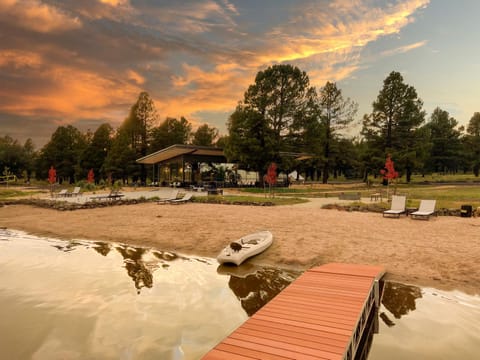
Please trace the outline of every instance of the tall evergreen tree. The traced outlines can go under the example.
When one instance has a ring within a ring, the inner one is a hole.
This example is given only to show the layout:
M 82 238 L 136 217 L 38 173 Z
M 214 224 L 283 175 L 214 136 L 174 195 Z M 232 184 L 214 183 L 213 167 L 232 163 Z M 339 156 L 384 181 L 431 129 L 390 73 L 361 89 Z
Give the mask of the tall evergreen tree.
M 25 157 L 21 155 L 23 155 L 23 150 L 22 146 L 18 142 L 18 141 L 7 135 L 0 138 L 0 176 L 4 175 L 3 173 L 7 168 L 9 174 L 18 176 L 19 178 L 22 174 L 22 171 L 25 170 Z
M 457 128 L 458 122 L 445 111 L 437 107 L 433 112 L 429 121 L 426 125 L 429 133 L 431 146 L 429 160 L 428 158 L 427 166 L 428 170 L 436 172 L 455 172 L 460 162 L 460 153 L 461 147 L 460 136 L 460 132 Z
M 41 150 L 38 164 L 41 168 L 37 170 L 37 177 L 46 178 L 48 169 L 53 165 L 57 171 L 57 177 L 60 182 L 65 181 L 73 183 L 82 177 L 78 172 L 81 155 L 85 149 L 87 144 L 85 139 L 85 135 L 81 133 L 78 129 L 71 125 L 58 127 L 51 137 L 51 139 Z
M 315 95 L 315 90 L 310 86 L 307 74 L 296 67 L 289 65 L 275 65 L 258 73 L 255 79 L 255 83 L 249 87 L 245 93 L 244 98 L 230 118 L 228 124 L 230 140 L 227 152 L 231 158 L 239 159 L 253 167 L 263 175 L 268 165 L 272 161 L 280 162 L 280 151 L 289 150 L 289 135 L 297 122 L 304 116 L 306 107 L 312 104 L 312 99 Z
M 480 112 L 475 112 L 471 118 L 468 124 L 467 129 L 467 136 L 465 140 L 468 146 L 468 152 L 470 156 L 473 171 L 475 176 L 478 177 L 480 172 Z
M 159 126 L 152 129 L 152 138 L 150 150 L 151 153 L 162 149 L 172 145 L 179 144 L 187 144 L 191 137 L 192 131 L 192 125 L 182 116 L 180 120 L 173 118 L 167 117 Z
M 422 100 L 418 96 L 415 88 L 404 83 L 402 75 L 398 72 L 392 71 L 385 80 L 377 98 L 372 105 L 373 109 L 371 114 L 364 116 L 362 134 L 367 141 L 371 150 L 370 159 L 384 159 L 386 154 L 390 153 L 396 164 L 405 171 L 407 182 L 410 181 L 413 170 L 422 160 L 419 156 L 422 144 L 418 137 L 417 129 L 421 126 L 425 118 L 425 113 Z
M 153 101 L 147 92 L 141 92 L 135 104 L 131 107 L 129 115 L 122 124 L 122 131 L 128 136 L 131 148 L 134 150 L 138 158 L 147 155 L 147 152 L 151 138 L 151 130 L 157 120 L 157 112 Z M 141 180 L 144 184 L 146 180 L 146 170 L 144 164 L 141 164 Z
M 97 128 L 82 156 L 81 164 L 83 176 L 86 178 L 87 174 L 90 169 L 93 169 L 95 176 L 95 180 L 106 179 L 108 175 L 105 170 L 104 163 L 107 155 L 110 151 L 113 139 L 113 135 L 114 131 L 110 124 L 104 123 Z
M 208 124 L 203 124 L 194 132 L 193 137 L 192 143 L 193 145 L 202 146 L 213 146 L 217 137 L 218 137 L 218 129 L 217 129 L 213 127 L 209 127 Z
M 358 109 L 358 104 L 357 104 L 348 98 L 344 98 L 340 89 L 338 89 L 336 83 L 327 82 L 324 87 L 320 89 L 318 100 L 319 120 L 322 125 L 324 130 L 323 149 L 323 158 L 324 164 L 322 182 L 327 183 L 329 176 L 331 160 L 331 147 L 333 142 L 338 135 L 338 131 L 347 127 L 354 119 L 354 117 Z
M 267 163 L 275 157 L 275 152 L 272 139 L 272 132 L 264 118 L 256 111 L 246 109 L 238 105 L 236 111 L 229 117 L 228 126 L 229 135 L 225 150 L 228 159 L 233 162 L 239 162 L 245 169 L 258 171 L 263 175 Z
M 31 138 L 28 138 L 25 142 L 23 148 L 23 155 L 25 167 L 24 172 L 25 170 L 26 180 L 29 182 L 33 172 L 34 172 L 34 168 L 37 156 L 37 152 L 35 150 L 35 146 Z
M 128 181 L 129 177 L 136 179 L 140 176 L 139 168 L 136 159 L 138 159 L 138 155 L 135 150 L 131 145 L 131 140 L 130 133 L 120 126 L 113 140 L 110 149 L 106 155 L 105 161 L 102 170 L 112 182 L 112 183 L 117 180 L 123 180 L 124 183 Z

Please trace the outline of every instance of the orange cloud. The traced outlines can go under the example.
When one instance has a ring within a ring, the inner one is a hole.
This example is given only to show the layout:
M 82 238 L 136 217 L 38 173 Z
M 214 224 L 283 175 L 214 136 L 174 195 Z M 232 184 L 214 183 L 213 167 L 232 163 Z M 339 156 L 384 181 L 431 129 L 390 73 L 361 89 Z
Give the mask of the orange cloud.
M 232 63 L 227 63 L 216 66 L 212 71 L 205 71 L 197 66 L 183 65 L 184 75 L 172 77 L 172 82 L 176 95 L 158 102 L 158 107 L 161 112 L 173 116 L 184 116 L 189 117 L 196 112 L 201 111 L 223 112 L 233 110 L 238 102 L 241 98 L 243 91 L 253 82 L 254 78 L 245 75 L 244 68 L 238 64 Z
M 19 26 L 27 29 L 43 33 L 76 29 L 82 26 L 81 22 L 77 17 L 72 17 L 53 6 L 42 3 L 37 0 L 24 1 L 20 0 L 0 0 L 0 10 L 3 18 L 14 23 Z
M 233 111 L 238 101 L 243 99 L 243 93 L 254 80 L 256 73 L 270 64 L 290 62 L 296 64 L 308 72 L 312 85 L 319 87 L 324 85 L 327 81 L 338 81 L 350 77 L 361 67 L 360 50 L 367 44 L 376 40 L 380 37 L 397 33 L 412 20 L 411 16 L 414 12 L 428 4 L 429 0 L 412 0 L 383 8 L 371 8 L 363 3 L 344 0 L 339 0 L 331 3 L 331 12 L 307 10 L 307 22 L 304 12 L 285 26 L 275 28 L 260 41 L 261 45 L 254 49 L 244 51 L 241 55 L 242 63 L 229 62 L 222 64 L 218 60 L 213 70 L 206 71 L 197 66 L 183 65 L 183 75 L 171 76 L 175 92 L 182 95 L 164 98 L 157 103 L 160 112 L 176 116 L 184 115 L 189 118 L 199 111 Z M 407 51 L 424 45 L 424 41 L 396 50 Z M 298 36 L 299 22 L 304 26 Z M 180 108 L 183 114 L 177 114 Z
M 144 84 L 146 80 L 145 79 L 142 75 L 137 72 L 133 70 L 129 69 L 126 74 L 127 79 L 134 81 L 136 84 L 140 85 Z
M 411 0 L 384 8 L 372 8 L 362 2 L 346 0 L 337 0 L 328 5 L 332 10 L 328 12 L 322 11 L 313 6 L 305 11 L 297 18 L 292 19 L 286 26 L 275 28 L 272 32 L 273 38 L 269 38 L 270 47 L 267 52 L 260 54 L 257 58 L 259 63 L 286 62 L 306 59 L 327 53 L 340 55 L 340 58 L 344 56 L 344 51 L 349 51 L 365 45 L 376 40 L 380 37 L 397 33 L 405 26 L 412 21 L 411 15 L 417 10 L 426 6 L 430 0 Z M 295 35 L 294 29 L 303 27 L 302 36 Z
M 12 93 L 7 88 L 0 88 L 0 96 L 6 100 L 0 108 L 0 111 L 20 115 L 29 116 L 39 114 L 49 114 L 64 117 L 66 123 L 76 118 L 103 117 L 116 121 L 120 120 L 111 108 L 116 104 L 134 101 L 142 89 L 129 82 L 103 76 L 93 72 L 74 69 L 64 66 L 50 67 L 45 64 L 37 63 L 37 67 L 32 75 L 37 82 L 48 84 L 40 92 L 35 89 L 25 88 L 21 95 Z
M 80 118 L 105 118 L 117 122 L 123 120 L 140 92 L 146 89 L 155 100 L 160 116 L 186 117 L 195 124 L 199 112 L 231 112 L 242 98 L 244 92 L 253 81 L 257 72 L 275 63 L 291 63 L 308 72 L 312 85 L 319 87 L 330 81 L 337 81 L 350 77 L 362 66 L 360 54 L 363 47 L 383 36 L 395 34 L 412 21 L 412 14 L 428 4 L 429 0 L 408 0 L 380 8 L 372 8 L 370 1 L 336 0 L 325 7 L 325 2 L 319 7 L 314 3 L 308 8 L 303 7 L 287 21 L 265 33 L 247 34 L 238 27 L 233 19 L 240 13 L 229 0 L 213 1 L 209 0 L 187 6 L 182 4 L 158 10 L 158 21 L 142 24 L 143 19 L 127 0 L 98 0 L 95 8 L 83 7 L 78 9 L 80 16 L 113 18 L 119 27 L 123 22 L 148 29 L 148 33 L 157 26 L 162 28 L 162 41 L 131 37 L 136 49 L 127 53 L 143 55 L 133 68 L 107 67 L 95 58 L 79 57 L 76 62 L 65 65 L 51 65 L 40 55 L 49 45 L 42 44 L 38 54 L 29 50 L 5 50 L 0 52 L 0 68 L 21 70 L 38 83 L 46 83 L 43 92 L 26 87 L 21 94 L 0 87 L 0 111 L 25 115 L 41 113 L 61 115 L 67 121 Z M 82 26 L 81 21 L 65 12 L 39 1 L 0 0 L 0 12 L 29 29 L 41 32 L 50 32 L 74 29 Z M 235 40 L 224 46 L 211 42 L 200 33 L 221 29 L 215 35 L 228 37 L 224 28 L 231 30 Z M 164 59 L 182 59 L 186 53 L 191 64 L 185 62 L 179 70 L 174 70 Z M 384 56 L 407 51 L 423 46 L 427 42 L 420 42 L 383 53 Z M 170 77 L 170 84 L 165 83 L 156 90 L 147 87 L 155 87 L 162 75 L 175 72 Z M 47 48 L 50 59 L 63 49 Z M 63 55 L 62 59 L 73 59 L 78 54 Z M 192 64 L 209 63 L 208 69 Z M 102 33 L 102 42 L 111 39 Z M 137 60 L 134 55 L 123 63 Z M 130 29 L 125 24 L 125 34 Z M 112 46 L 116 51 L 121 47 Z
M 106 4 L 113 6 L 125 5 L 129 3 L 129 0 L 99 0 L 101 3 Z
M 11 67 L 15 69 L 26 68 L 35 68 L 40 66 L 42 61 L 40 55 L 32 52 L 20 50 L 4 50 L 0 52 L 0 67 Z

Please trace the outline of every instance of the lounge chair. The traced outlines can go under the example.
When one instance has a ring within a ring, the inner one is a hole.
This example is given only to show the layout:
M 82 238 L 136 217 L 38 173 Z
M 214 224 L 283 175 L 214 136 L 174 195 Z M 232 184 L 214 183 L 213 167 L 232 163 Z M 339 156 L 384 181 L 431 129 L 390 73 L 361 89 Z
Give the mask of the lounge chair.
M 57 194 L 56 192 L 55 197 L 64 197 L 68 196 L 68 191 L 67 189 L 64 189 L 60 190 Z
M 80 195 L 81 189 L 80 187 L 75 187 L 73 191 L 69 194 L 67 195 L 69 196 L 73 196 L 71 197 L 75 196 L 75 197 L 79 195 Z
M 191 199 L 193 195 L 192 193 L 186 193 L 182 198 L 178 199 L 176 199 L 168 201 L 168 203 L 173 204 L 178 204 L 185 203 L 191 200 Z
M 383 217 L 387 216 L 388 217 L 394 217 L 399 218 L 401 214 L 405 213 L 406 211 L 406 196 L 402 196 L 392 195 L 391 207 L 392 208 L 383 212 Z
M 157 202 L 158 204 L 162 204 L 173 200 L 177 199 L 177 198 L 179 191 L 178 189 L 173 189 L 170 195 L 166 198 L 159 199 Z
M 410 214 L 412 219 L 423 219 L 428 220 L 431 215 L 435 214 L 435 210 L 436 200 L 421 200 L 420 205 L 418 211 L 416 211 Z

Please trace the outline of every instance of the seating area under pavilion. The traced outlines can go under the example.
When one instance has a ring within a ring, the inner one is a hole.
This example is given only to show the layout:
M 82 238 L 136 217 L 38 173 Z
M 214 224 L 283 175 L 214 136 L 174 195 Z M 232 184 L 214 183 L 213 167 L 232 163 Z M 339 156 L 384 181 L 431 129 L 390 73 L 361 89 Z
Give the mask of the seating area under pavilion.
M 188 145 L 181 145 L 177 144 L 158 151 L 136 160 L 139 164 L 151 165 L 153 168 L 153 176 L 152 183 L 156 185 L 165 186 L 173 184 L 184 187 L 185 186 L 200 184 L 204 180 L 201 176 L 200 167 L 202 163 L 212 163 L 219 164 L 226 163 L 226 158 L 222 148 Z

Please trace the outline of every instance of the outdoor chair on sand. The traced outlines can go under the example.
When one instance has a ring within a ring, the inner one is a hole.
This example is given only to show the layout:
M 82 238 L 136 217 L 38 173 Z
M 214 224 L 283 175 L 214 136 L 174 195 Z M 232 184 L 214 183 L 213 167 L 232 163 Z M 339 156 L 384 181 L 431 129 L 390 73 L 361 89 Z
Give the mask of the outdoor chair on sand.
M 178 199 L 176 199 L 168 201 L 169 204 L 180 204 L 185 203 L 190 201 L 192 197 L 192 193 L 186 193 L 182 198 Z
M 64 189 L 60 190 L 57 194 L 56 192 L 55 197 L 64 197 L 68 196 L 68 191 L 67 189 Z
M 387 210 L 383 212 L 383 216 L 399 218 L 401 214 L 405 213 L 406 211 L 406 196 L 404 196 L 392 195 L 391 208 L 390 210 Z
M 174 204 L 178 204 L 185 203 L 191 200 L 192 196 L 192 193 L 186 193 L 182 198 L 178 199 L 170 200 L 169 203 Z
M 71 191 L 73 192 L 68 195 L 73 197 L 74 195 L 75 197 L 79 195 L 80 195 L 81 189 L 80 187 L 75 187 L 73 191 Z
M 178 195 L 179 191 L 178 189 L 173 189 L 170 195 L 166 198 L 159 199 L 157 202 L 159 204 L 163 204 L 170 201 L 175 200 L 176 200 Z
M 412 219 L 421 219 L 428 220 L 431 215 L 435 214 L 435 210 L 436 200 L 421 200 L 420 205 L 418 211 L 416 211 L 410 214 Z

